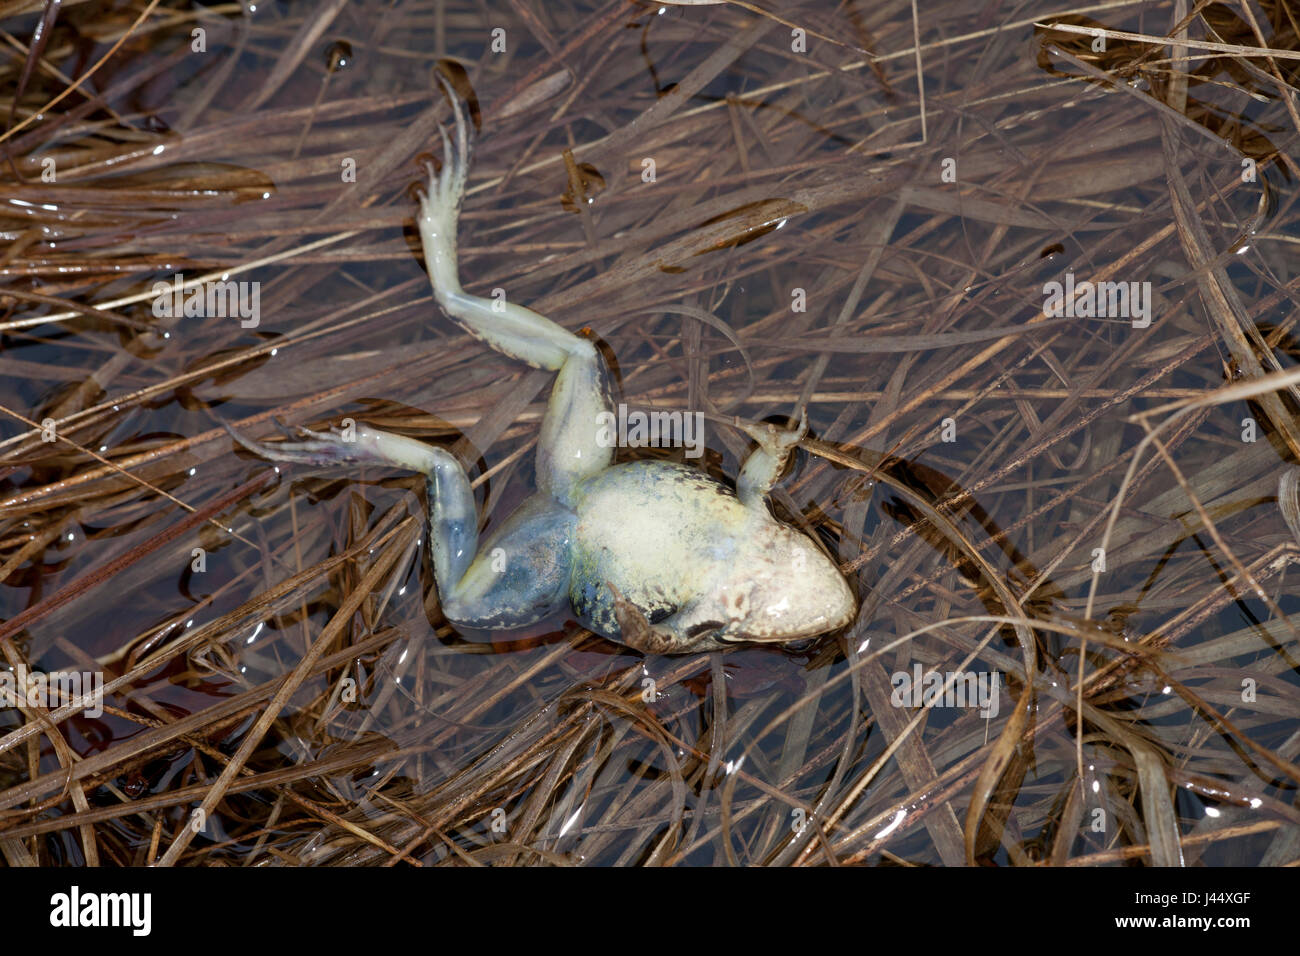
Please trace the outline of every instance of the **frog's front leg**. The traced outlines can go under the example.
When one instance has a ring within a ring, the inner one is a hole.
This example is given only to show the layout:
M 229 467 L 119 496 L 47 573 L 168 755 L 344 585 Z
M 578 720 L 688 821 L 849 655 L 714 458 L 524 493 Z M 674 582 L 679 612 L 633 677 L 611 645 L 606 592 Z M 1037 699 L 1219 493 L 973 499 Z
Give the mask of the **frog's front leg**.
M 297 428 L 301 441 L 264 444 L 250 441 L 231 431 L 237 442 L 255 453 L 270 460 L 330 467 L 371 464 L 418 472 L 426 477 L 429 518 L 430 552 L 441 605 L 447 619 L 458 625 L 495 629 L 525 626 L 543 618 L 566 602 L 569 576 L 568 540 L 574 516 L 547 496 L 536 495 L 524 502 L 479 551 L 476 511 L 470 481 L 458 461 L 446 451 L 412 439 L 359 425 L 353 441 L 338 435 Z
M 737 481 L 737 493 L 742 503 L 748 507 L 763 507 L 763 500 L 779 478 L 794 448 L 807 432 L 807 413 L 803 410 L 799 425 L 792 429 L 780 429 L 768 423 L 749 425 L 737 421 L 736 425 L 758 443 L 759 447 L 744 461 Z
M 558 371 L 540 433 L 536 466 L 538 489 L 565 504 L 572 504 L 572 490 L 577 481 L 607 468 L 613 459 L 613 447 L 600 441 L 599 415 L 610 410 L 605 363 L 593 344 L 524 306 L 501 299 L 489 299 L 465 293 L 460 282 L 457 261 L 457 226 L 469 165 L 469 134 L 462 102 L 444 82 L 454 113 L 454 142 L 442 131 L 444 161 L 441 175 L 430 168 L 429 190 L 422 196 L 418 222 L 426 264 L 436 299 L 449 316 L 474 336 L 494 348 L 534 367 Z
M 715 638 L 722 628 L 722 622 L 697 623 L 693 626 L 686 625 L 691 616 L 688 612 L 679 611 L 652 625 L 639 608 L 623 596 L 613 584 L 606 582 L 613 597 L 613 612 L 619 626 L 619 642 L 645 653 L 675 654 L 723 649 L 727 645 Z

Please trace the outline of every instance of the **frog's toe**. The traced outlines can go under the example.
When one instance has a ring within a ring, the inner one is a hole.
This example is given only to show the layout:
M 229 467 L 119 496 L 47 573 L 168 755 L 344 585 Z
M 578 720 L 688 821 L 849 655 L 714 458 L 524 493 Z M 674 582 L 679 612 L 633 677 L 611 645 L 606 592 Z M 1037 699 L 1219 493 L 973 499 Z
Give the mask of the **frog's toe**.
M 454 135 L 449 135 L 447 128 L 440 122 L 438 128 L 442 146 L 442 169 L 441 174 L 434 170 L 431 163 L 426 164 L 430 179 L 429 197 L 435 197 L 442 210 L 452 212 L 458 209 L 463 195 L 470 162 L 471 143 L 462 101 L 445 78 L 439 76 L 453 111 Z
M 442 144 L 443 168 L 442 174 L 431 181 L 431 186 L 437 193 L 444 207 L 451 208 L 458 200 L 457 185 L 463 182 L 464 176 L 456 167 L 456 160 L 452 145 L 445 126 L 439 122 L 438 129 Z
M 793 444 L 801 440 L 807 435 L 808 429 L 807 407 L 803 406 L 800 411 L 800 419 L 799 424 L 790 432 L 794 436 L 790 443 Z
M 807 434 L 808 426 L 806 409 L 802 409 L 799 424 L 784 429 L 765 421 L 752 424 L 741 422 L 737 417 L 735 425 L 763 448 L 773 453 L 784 452 L 798 444 Z
M 300 426 L 291 429 L 276 421 L 277 426 L 281 431 L 298 439 L 270 444 L 259 442 L 245 437 L 223 422 L 223 427 L 240 446 L 261 457 L 278 462 L 318 465 L 335 465 L 352 461 L 356 457 L 349 444 L 339 436 L 330 433 L 318 432 Z
M 462 181 L 467 173 L 472 149 L 469 125 L 465 115 L 465 104 L 445 77 L 439 76 L 440 81 L 452 107 L 455 129 L 455 155 L 450 157 Z

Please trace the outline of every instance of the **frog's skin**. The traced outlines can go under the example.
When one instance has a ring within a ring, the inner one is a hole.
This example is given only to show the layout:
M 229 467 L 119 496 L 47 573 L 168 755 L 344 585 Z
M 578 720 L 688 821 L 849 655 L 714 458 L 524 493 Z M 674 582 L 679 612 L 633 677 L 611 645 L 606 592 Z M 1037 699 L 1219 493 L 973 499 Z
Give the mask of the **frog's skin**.
M 458 277 L 456 227 L 469 164 L 469 140 L 463 108 L 449 89 L 455 116 L 455 144 L 443 130 L 444 167 L 440 176 L 431 167 L 428 193 L 420 196 L 419 227 L 428 272 L 440 307 L 473 336 L 530 366 L 558 371 L 541 429 L 536 458 L 536 491 L 480 547 L 473 493 L 464 469 L 446 450 L 359 425 L 353 442 L 332 434 L 298 430 L 304 441 L 266 445 L 238 440 L 267 459 L 320 465 L 373 464 L 420 472 L 427 477 L 431 556 L 443 613 L 452 624 L 500 631 L 529 625 L 568 605 L 583 625 L 600 635 L 652 654 L 714 650 L 736 641 L 781 643 L 814 636 L 846 626 L 856 615 L 856 599 L 835 565 L 809 537 L 773 519 L 764 500 L 807 425 L 785 432 L 766 425 L 741 426 L 760 446 L 745 460 L 734 491 L 701 472 L 678 464 L 645 460 L 613 465 L 614 450 L 599 441 L 598 415 L 610 409 L 605 363 L 594 345 L 523 306 L 465 294 Z

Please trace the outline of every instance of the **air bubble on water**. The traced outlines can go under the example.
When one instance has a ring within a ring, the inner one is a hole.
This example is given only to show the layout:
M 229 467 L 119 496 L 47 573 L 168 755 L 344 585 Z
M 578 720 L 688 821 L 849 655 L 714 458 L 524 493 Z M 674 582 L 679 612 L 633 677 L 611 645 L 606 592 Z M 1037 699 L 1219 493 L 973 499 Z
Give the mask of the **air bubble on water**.
M 351 45 L 347 41 L 339 40 L 330 44 L 325 51 L 326 68 L 331 73 L 347 68 L 352 65 L 353 53 Z

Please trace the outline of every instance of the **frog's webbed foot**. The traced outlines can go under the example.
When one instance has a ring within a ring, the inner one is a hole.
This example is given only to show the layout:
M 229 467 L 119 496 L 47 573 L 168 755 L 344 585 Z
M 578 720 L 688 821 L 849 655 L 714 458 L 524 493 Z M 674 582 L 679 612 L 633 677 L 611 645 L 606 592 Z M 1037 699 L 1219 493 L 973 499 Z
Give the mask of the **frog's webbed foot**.
M 761 506 L 764 498 L 779 479 L 794 448 L 808 432 L 806 407 L 802 412 L 799 424 L 793 428 L 783 429 L 769 423 L 746 424 L 736 420 L 735 425 L 760 445 L 745 461 L 737 480 L 737 491 L 742 503 L 748 506 Z
M 661 654 L 676 654 L 721 649 L 724 645 L 709 638 L 690 638 L 669 627 L 651 624 L 640 609 L 623 597 L 613 584 L 605 582 L 613 597 L 613 611 L 620 628 L 620 642 L 644 653 Z
M 452 244 L 452 268 L 454 273 L 456 225 L 464 193 L 472 151 L 472 143 L 463 103 L 446 79 L 439 75 L 438 79 L 446 92 L 453 111 L 453 136 L 449 136 L 442 123 L 437 124 L 442 144 L 442 169 L 439 173 L 431 162 L 425 164 L 429 179 L 428 191 L 420 190 L 420 219 L 422 230 L 426 221 L 446 231 Z
M 477 552 L 477 518 L 471 486 L 460 463 L 445 450 L 410 438 L 385 432 L 359 424 L 345 433 L 320 432 L 300 427 L 290 429 L 278 424 L 281 430 L 297 440 L 268 444 L 246 439 L 228 425 L 224 426 L 238 444 L 256 454 L 272 461 L 330 467 L 345 465 L 373 465 L 421 473 L 425 476 L 428 495 L 431 555 L 440 592 L 445 601 L 454 592 Z
M 347 442 L 339 434 L 314 431 L 301 426 L 290 428 L 276 421 L 276 425 L 284 434 L 298 440 L 271 444 L 259 442 L 245 437 L 222 421 L 222 426 L 239 445 L 258 456 L 272 461 L 322 466 L 332 466 L 360 463 L 363 459 L 357 456 L 355 446 Z

